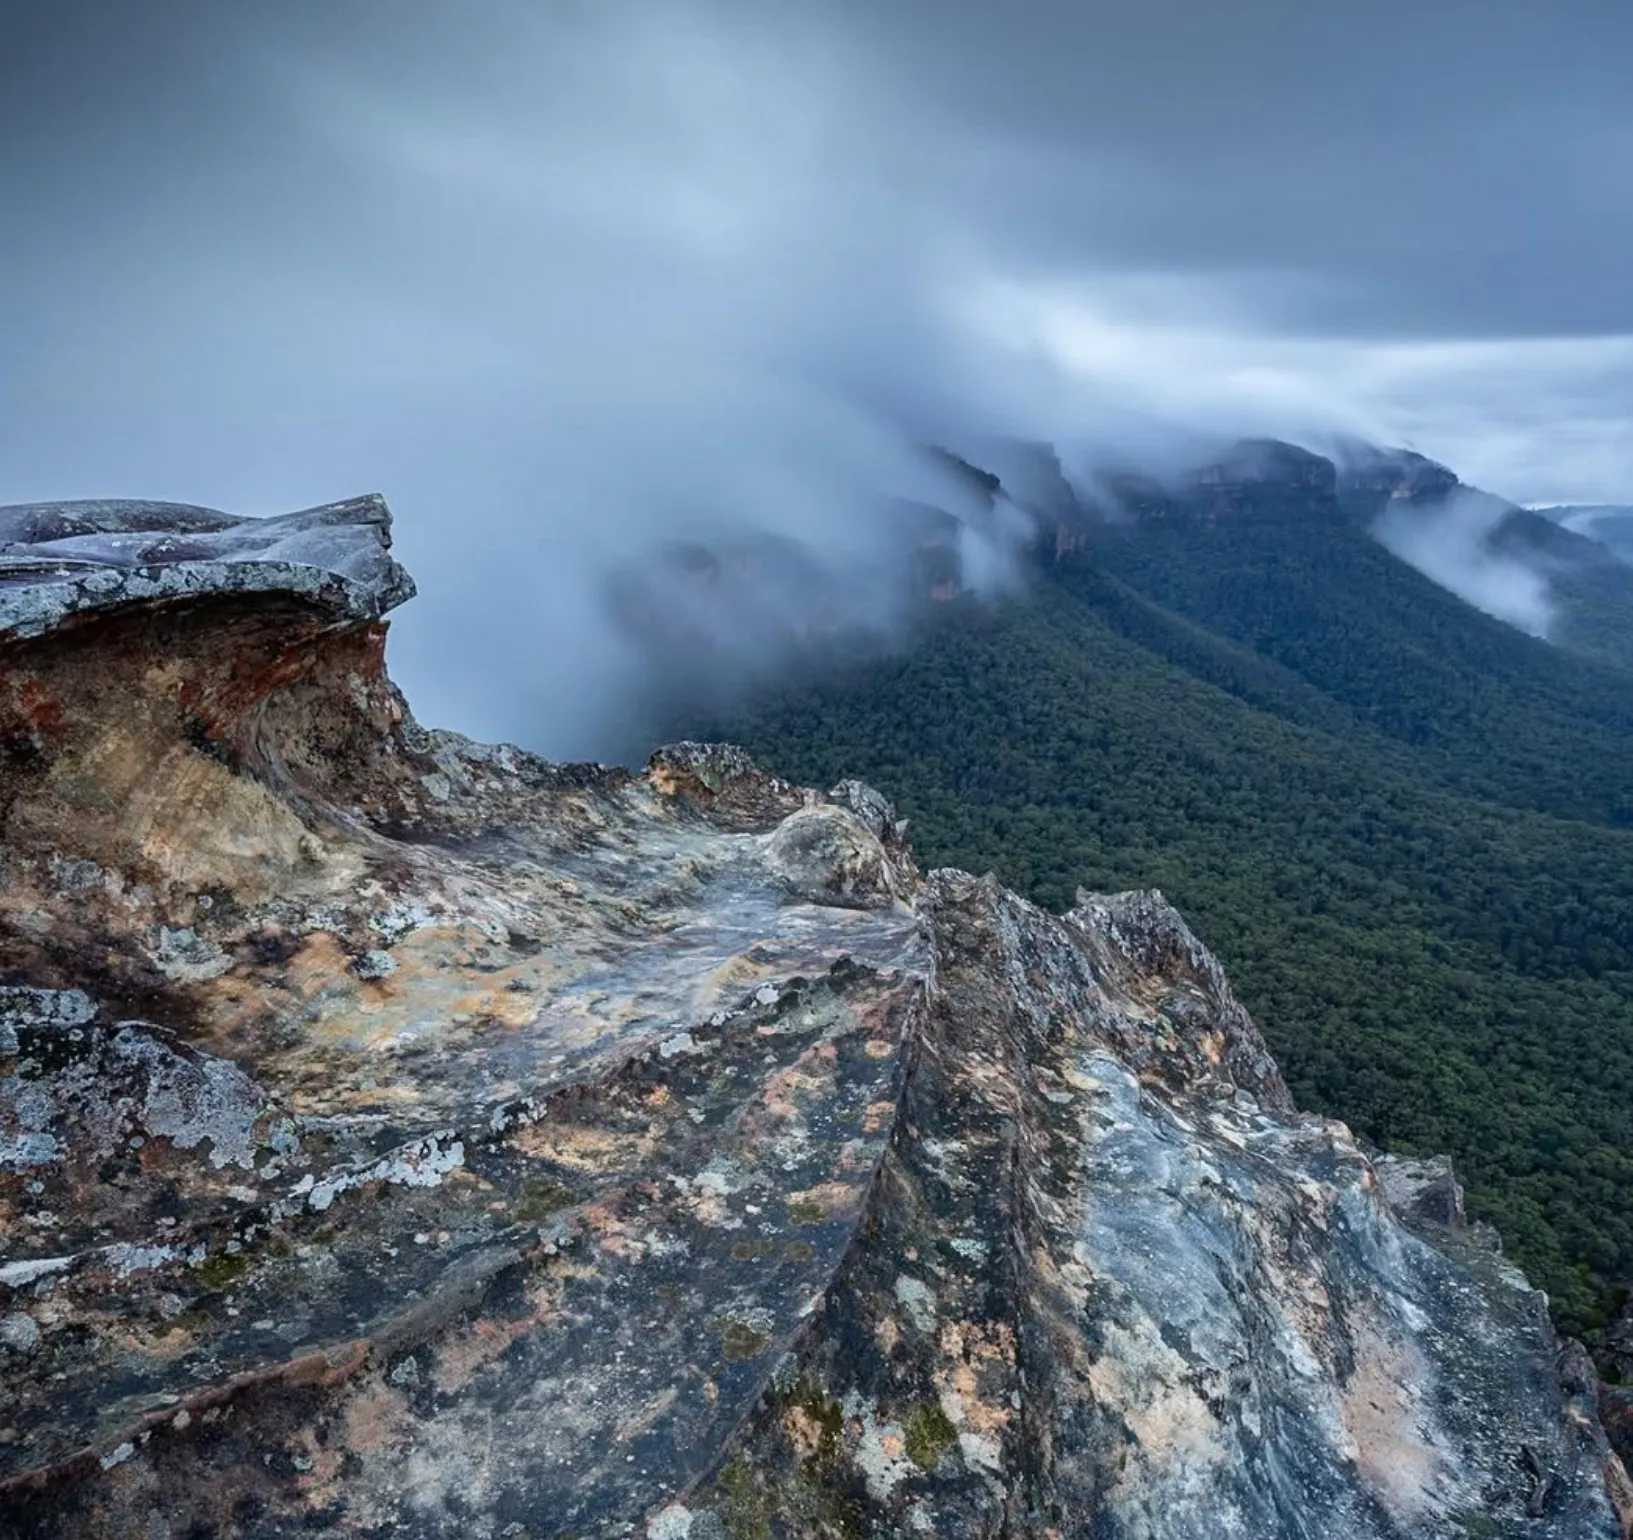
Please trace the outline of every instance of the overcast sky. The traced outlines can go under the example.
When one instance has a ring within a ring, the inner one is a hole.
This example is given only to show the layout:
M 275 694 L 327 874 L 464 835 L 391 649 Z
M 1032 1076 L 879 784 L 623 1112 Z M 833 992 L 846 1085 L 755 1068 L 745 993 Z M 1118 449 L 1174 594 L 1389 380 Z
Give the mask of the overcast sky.
M 896 0 L 729 3 L 442 0 L 0 0 L 0 499 L 143 494 L 266 514 L 375 488 L 388 494 L 422 595 L 397 624 L 393 667 L 424 717 L 562 753 L 593 751 L 597 727 L 587 699 L 616 692 L 619 662 L 597 614 L 599 573 L 663 535 L 747 522 L 806 534 L 841 553 L 866 551 L 874 493 L 934 494 L 906 441 L 1013 432 L 1096 451 L 1188 431 L 1316 436 L 1335 428 L 1414 446 L 1516 501 L 1633 501 L 1633 88 L 1633 7 L 1624 0 L 1366 0 L 1366 4 Z

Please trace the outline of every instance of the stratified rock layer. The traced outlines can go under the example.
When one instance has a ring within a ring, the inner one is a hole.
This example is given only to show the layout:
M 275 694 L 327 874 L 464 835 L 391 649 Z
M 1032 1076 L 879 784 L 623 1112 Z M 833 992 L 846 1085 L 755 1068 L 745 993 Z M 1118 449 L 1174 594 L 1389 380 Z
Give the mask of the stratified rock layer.
M 329 543 L 294 560 L 276 530 L 157 504 L 11 510 L 0 604 L 0 1534 L 20 1536 L 685 1536 L 1608 1537 L 1617 1533 L 1591 1375 L 1569 1354 L 1562 1379 L 1542 1299 L 1462 1226 L 1455 1185 L 1439 1167 L 1370 1163 L 1341 1125 L 1301 1116 L 1218 966 L 1158 894 L 1086 896 L 1061 919 L 962 872 L 917 873 L 890 805 L 854 781 L 823 795 L 790 787 L 719 746 L 665 749 L 644 773 L 551 764 L 415 726 L 383 671 L 383 612 L 408 592 L 377 499 L 299 515 Z

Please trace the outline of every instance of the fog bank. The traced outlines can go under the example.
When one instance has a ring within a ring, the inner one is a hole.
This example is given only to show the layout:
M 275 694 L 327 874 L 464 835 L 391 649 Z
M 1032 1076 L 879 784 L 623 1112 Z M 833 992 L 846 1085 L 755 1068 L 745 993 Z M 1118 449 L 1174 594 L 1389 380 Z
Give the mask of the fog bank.
M 921 451 L 1011 436 L 1057 443 L 1067 464 L 1107 454 L 1160 467 L 1238 433 L 1408 442 L 1507 496 L 1583 500 L 1633 486 L 1633 347 L 1587 305 L 1598 281 L 1584 268 L 1565 313 L 1535 308 L 1565 256 L 1529 245 L 1535 274 L 1504 289 L 1492 271 L 1431 303 L 1456 227 L 1433 214 L 1450 199 L 1464 224 L 1484 231 L 1513 187 L 1421 186 L 1417 167 L 1468 168 L 1468 116 L 1496 125 L 1507 98 L 1473 85 L 1484 50 L 1540 44 L 1419 27 L 1413 60 L 1363 41 L 1348 56 L 1373 86 L 1454 57 L 1443 121 L 1413 121 L 1410 147 L 1386 124 L 1362 150 L 1343 140 L 1313 76 L 1232 66 L 1237 40 L 1210 46 L 1204 13 L 1111 21 L 1040 3 L 997 28 L 985 9 L 752 8 L 735 4 L 346 5 L 107 7 L 70 1 L 10 25 L 1 161 L 8 285 L 0 298 L 0 501 L 91 495 L 155 496 L 268 514 L 373 488 L 386 492 L 422 596 L 396 622 L 392 665 L 424 718 L 564 756 L 594 756 L 615 739 L 644 667 L 608 597 L 655 550 L 773 536 L 796 548 L 851 620 L 887 638 L 900 625 L 896 508 L 929 504 L 960 520 L 969 569 L 995 590 L 1012 581 L 1017 518 L 994 517 Z M 1457 524 L 1408 558 L 1538 629 L 1541 600 L 1510 572 L 1468 571 Z M 761 665 L 784 598 L 774 583 L 743 595 L 716 640 L 747 671 Z M 1284 12 L 1249 3 L 1230 26 L 1273 63 L 1290 38 Z M 1368 189 L 1394 164 L 1401 203 L 1367 242 L 1353 238 Z M 1620 111 L 1590 49 L 1574 60 L 1575 112 Z M 1533 160 L 1545 168 L 1575 142 L 1539 120 Z M 1342 251 L 1310 244 L 1327 216 L 1352 234 Z M 1395 236 L 1416 217 L 1425 257 L 1417 270 Z M 1326 24 L 1295 41 L 1317 76 Z M 1563 195 L 1539 172 L 1536 206 Z M 1583 198 L 1575 227 L 1606 216 Z

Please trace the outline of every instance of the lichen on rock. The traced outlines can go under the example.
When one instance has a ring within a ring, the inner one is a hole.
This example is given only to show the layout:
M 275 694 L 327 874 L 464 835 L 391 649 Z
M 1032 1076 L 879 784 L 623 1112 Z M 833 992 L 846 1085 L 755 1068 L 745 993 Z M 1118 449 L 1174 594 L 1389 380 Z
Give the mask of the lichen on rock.
M 1158 894 L 1090 895 L 1056 918 L 967 873 L 919 873 L 889 802 L 853 780 L 822 794 L 787 785 L 729 746 L 666 748 L 644 772 L 562 765 L 418 727 L 385 674 L 383 613 L 408 593 L 375 498 L 264 523 L 146 503 L 0 510 L 0 915 L 0 1536 L 794 1536 L 1099 1536 L 1612 1537 L 1625 1480 L 1593 1415 L 1593 1376 L 1552 1338 L 1543 1302 L 1463 1222 L 1448 1168 L 1372 1159 L 1340 1124 L 1301 1115 L 1218 964 Z

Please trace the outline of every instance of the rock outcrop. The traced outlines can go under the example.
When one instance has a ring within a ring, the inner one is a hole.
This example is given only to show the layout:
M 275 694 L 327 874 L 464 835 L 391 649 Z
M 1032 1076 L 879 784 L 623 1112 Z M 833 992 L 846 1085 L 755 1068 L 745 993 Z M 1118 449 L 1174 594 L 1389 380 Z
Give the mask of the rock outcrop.
M 1633 1468 L 1633 1299 L 1629 1299 L 1607 1333 L 1597 1353 L 1599 1374 L 1603 1377 L 1598 1390 L 1599 1413 L 1612 1448 L 1627 1468 Z
M 979 877 L 917 870 L 889 803 L 854 781 L 822 794 L 791 787 L 720 746 L 664 749 L 645 772 L 555 764 L 416 726 L 384 672 L 384 613 L 409 593 L 374 498 L 261 524 L 144 503 L 0 511 L 0 832 L 0 1536 L 882 1536 L 1607 1537 L 1618 1533 L 1591 1373 L 1552 1337 L 1543 1301 L 1466 1227 L 1448 1172 L 1369 1160 L 1342 1125 L 1299 1114 L 1223 972 L 1159 894 L 1087 895 L 1058 919 Z

